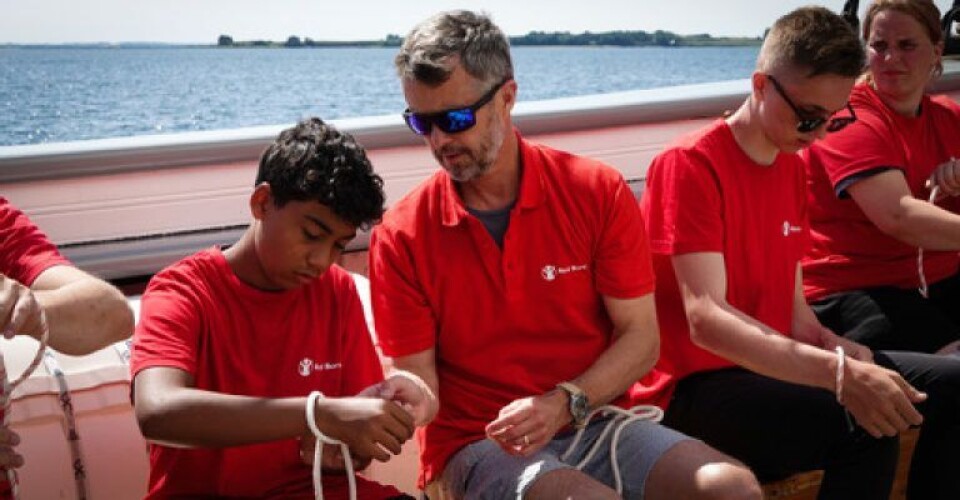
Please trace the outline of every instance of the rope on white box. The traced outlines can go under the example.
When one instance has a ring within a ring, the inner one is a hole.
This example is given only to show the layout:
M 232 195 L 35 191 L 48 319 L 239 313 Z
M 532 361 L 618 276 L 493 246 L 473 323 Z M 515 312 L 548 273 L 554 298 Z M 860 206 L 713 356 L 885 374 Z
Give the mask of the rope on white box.
M 67 439 L 70 449 L 72 466 L 78 500 L 84 500 L 88 498 L 87 490 L 86 471 L 74 409 L 71 396 L 65 375 L 52 351 L 46 350 L 43 360 L 46 370 L 58 381 L 59 403 L 65 419 Z
M 43 356 L 49 336 L 49 330 L 45 314 L 42 309 L 40 313 L 41 335 L 37 352 L 34 358 L 20 377 L 13 381 L 9 381 L 4 358 L 0 353 L 0 378 L 2 378 L 2 390 L 0 390 L 0 405 L 3 413 L 1 425 L 5 429 L 9 429 L 12 391 L 32 374 L 38 366 Z M 12 499 L 19 499 L 20 494 L 17 474 L 15 468 L 11 467 L 6 469 L 6 477 L 9 484 Z

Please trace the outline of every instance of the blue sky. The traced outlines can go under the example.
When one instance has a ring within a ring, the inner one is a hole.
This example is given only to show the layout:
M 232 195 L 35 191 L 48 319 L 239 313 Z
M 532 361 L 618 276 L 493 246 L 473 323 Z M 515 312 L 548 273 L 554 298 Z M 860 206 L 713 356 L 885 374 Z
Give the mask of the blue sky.
M 0 0 L 0 43 L 138 42 L 213 43 L 219 34 L 229 34 L 237 40 L 284 40 L 291 35 L 322 40 L 362 40 L 379 39 L 390 33 L 403 35 L 417 22 L 437 11 L 458 8 L 488 11 L 509 35 L 519 35 L 534 30 L 553 31 L 668 30 L 682 34 L 709 33 L 716 36 L 758 36 L 780 15 L 800 5 L 821 4 L 838 12 L 845 0 L 552 0 L 548 1 L 514 0 L 455 1 L 447 0 L 113 0 Z M 953 0 L 935 0 L 941 10 L 947 9 Z M 870 0 L 861 0 L 861 12 Z

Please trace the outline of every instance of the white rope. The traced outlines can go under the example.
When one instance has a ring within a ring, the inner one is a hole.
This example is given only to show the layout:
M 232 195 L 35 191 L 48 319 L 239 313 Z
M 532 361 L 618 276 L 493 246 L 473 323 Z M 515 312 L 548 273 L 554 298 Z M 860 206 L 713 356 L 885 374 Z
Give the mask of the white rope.
M 325 396 L 319 391 L 314 391 L 309 394 L 306 403 L 306 418 L 308 426 L 317 439 L 314 453 L 313 474 L 313 481 L 317 500 L 323 500 L 322 476 L 322 454 L 323 444 L 336 445 L 340 446 L 346 470 L 349 486 L 350 500 L 357 500 L 356 483 L 351 456 L 347 445 L 340 441 L 327 436 L 316 426 L 315 413 L 317 401 Z
M 835 348 L 835 350 L 837 357 L 836 376 L 835 393 L 837 402 L 843 405 L 843 392 L 845 376 L 845 360 L 846 358 L 844 348 L 838 344 Z
M 917 265 L 920 285 L 919 286 L 919 292 L 924 298 L 928 298 L 929 288 L 925 275 L 923 258 L 924 250 L 922 247 L 918 247 L 918 252 Z M 939 186 L 935 185 L 931 190 L 928 202 L 934 204 L 939 192 Z
M 1 424 L 4 429 L 9 429 L 12 391 L 31 375 L 40 363 L 47 345 L 49 334 L 49 330 L 45 314 L 41 308 L 40 313 L 41 335 L 37 352 L 34 358 L 20 377 L 12 382 L 8 380 L 4 357 L 0 353 L 0 378 L 2 378 L 2 394 L 0 394 L 0 407 L 2 407 L 3 415 Z M 9 483 L 12 498 L 16 500 L 20 495 L 17 475 L 15 467 L 6 468 L 6 476 Z
M 114 343 L 113 347 L 121 361 L 124 365 L 129 366 L 132 352 L 132 338 L 128 338 L 128 339 Z
M 577 446 L 587 425 L 594 416 L 601 413 L 605 416 L 613 415 L 593 445 L 581 461 L 575 465 L 578 470 L 582 469 L 597 452 L 604 438 L 612 431 L 610 447 L 610 463 L 614 475 L 615 487 L 618 494 L 622 494 L 622 481 L 618 463 L 617 450 L 620 433 L 629 424 L 639 420 L 647 420 L 659 423 L 663 417 L 663 410 L 658 407 L 650 405 L 640 405 L 627 409 L 609 405 L 605 405 L 594 410 L 588 415 L 584 424 L 577 432 L 574 438 L 560 459 L 566 462 Z
M 87 492 L 86 475 L 86 469 L 81 446 L 81 440 L 77 425 L 71 396 L 65 374 L 51 351 L 47 349 L 43 358 L 44 365 L 48 372 L 57 380 L 60 406 L 65 418 L 67 440 L 69 444 L 73 471 L 78 500 L 86 500 L 89 496 Z

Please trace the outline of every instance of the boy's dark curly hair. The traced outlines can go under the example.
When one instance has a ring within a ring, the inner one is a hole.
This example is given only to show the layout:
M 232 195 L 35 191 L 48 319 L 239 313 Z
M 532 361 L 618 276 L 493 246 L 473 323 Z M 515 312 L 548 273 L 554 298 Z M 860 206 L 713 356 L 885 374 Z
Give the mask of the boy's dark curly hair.
M 385 198 L 382 178 L 375 173 L 365 151 L 350 134 L 342 132 L 315 117 L 302 120 L 293 127 L 283 130 L 275 141 L 262 153 L 255 185 L 266 182 L 270 185 L 275 206 L 280 207 L 291 201 L 316 201 L 328 207 L 341 219 L 359 228 L 366 229 L 379 221 L 384 211 Z

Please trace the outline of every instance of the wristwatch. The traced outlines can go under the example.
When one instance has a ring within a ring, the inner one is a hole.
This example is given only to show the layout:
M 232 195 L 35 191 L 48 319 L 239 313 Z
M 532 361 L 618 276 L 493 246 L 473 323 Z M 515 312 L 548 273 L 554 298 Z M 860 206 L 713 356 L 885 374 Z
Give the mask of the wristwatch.
M 578 428 L 582 428 L 586 424 L 589 411 L 589 402 L 587 396 L 584 391 L 577 386 L 570 382 L 562 382 L 557 384 L 557 388 L 562 390 L 568 394 L 569 398 L 569 411 L 573 419 L 573 425 Z

